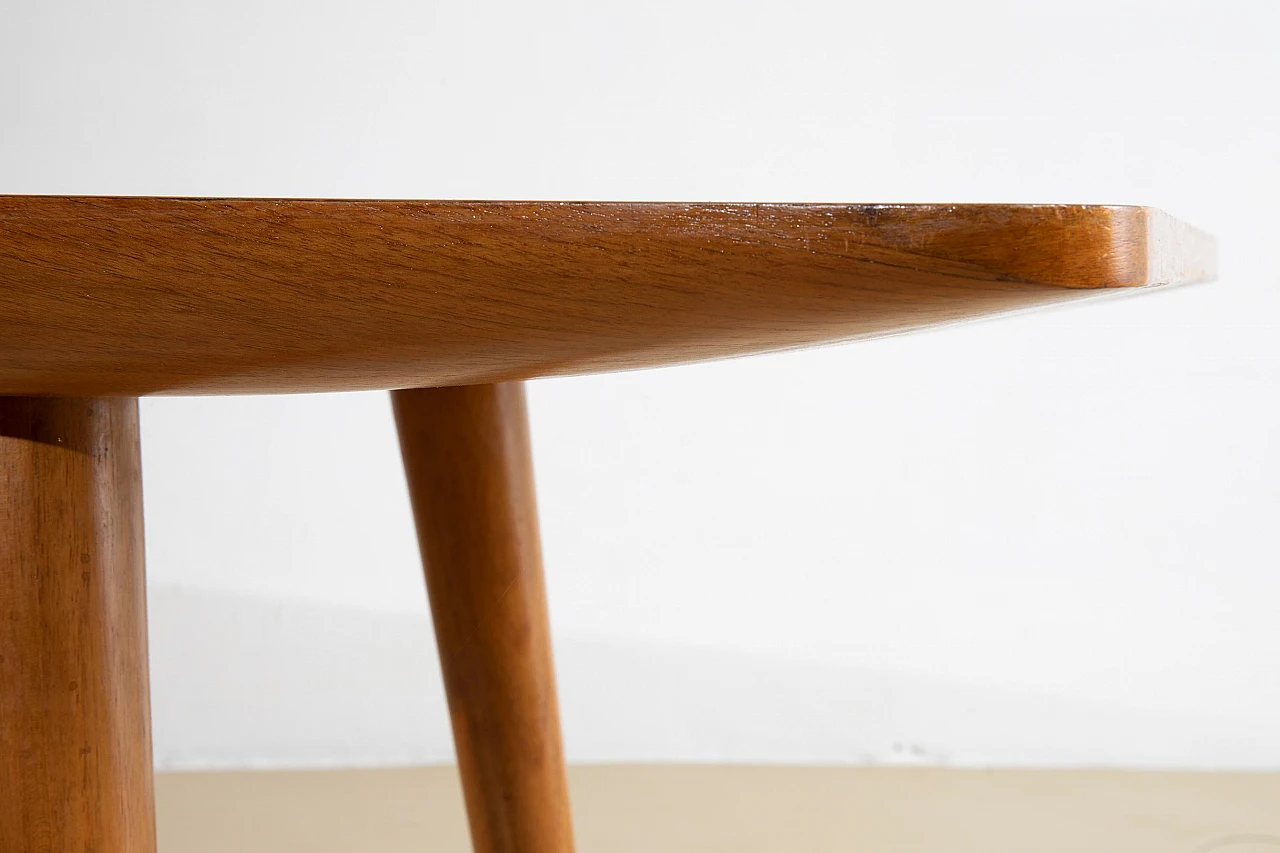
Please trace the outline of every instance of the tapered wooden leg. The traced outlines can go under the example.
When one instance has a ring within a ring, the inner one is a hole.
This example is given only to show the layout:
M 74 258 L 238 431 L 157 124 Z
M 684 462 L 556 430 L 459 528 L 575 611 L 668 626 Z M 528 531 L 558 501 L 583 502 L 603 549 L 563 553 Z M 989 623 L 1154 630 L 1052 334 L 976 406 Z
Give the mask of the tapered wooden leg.
M 397 391 L 392 397 L 430 598 L 475 853 L 570 853 L 573 845 L 540 552 L 524 388 L 519 382 L 493 385 Z
M 137 400 L 131 398 L 97 399 L 0 397 L 0 849 L 6 853 L 155 853 L 146 632 L 142 513 Z

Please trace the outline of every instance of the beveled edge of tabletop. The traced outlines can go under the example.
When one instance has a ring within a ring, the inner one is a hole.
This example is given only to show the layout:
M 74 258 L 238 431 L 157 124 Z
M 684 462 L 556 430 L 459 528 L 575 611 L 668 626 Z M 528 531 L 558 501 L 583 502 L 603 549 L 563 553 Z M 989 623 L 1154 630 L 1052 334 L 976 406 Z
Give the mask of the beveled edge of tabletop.
M 1218 245 L 1212 236 L 1154 207 L 1123 204 L 968 202 L 864 202 L 722 201 L 451 199 L 292 196 L 0 194 L 0 225 L 16 212 L 11 205 L 28 200 L 34 203 L 111 205 L 111 217 L 132 213 L 156 217 L 195 207 L 213 211 L 279 215 L 290 212 L 330 212 L 325 208 L 340 208 L 365 215 L 346 215 L 356 225 L 375 211 L 410 208 L 510 212 L 512 220 L 530 220 L 530 212 L 576 211 L 593 217 L 636 218 L 647 216 L 753 216 L 759 226 L 760 213 L 813 215 L 855 213 L 867 219 L 885 241 L 898 248 L 916 247 L 929 257 L 937 257 L 944 226 L 970 239 L 978 233 L 1006 234 L 1014 225 L 1009 218 L 1034 214 L 1036 218 L 1016 227 L 1046 229 L 1069 216 L 1096 228 L 1087 240 L 1077 230 L 1069 239 L 1093 250 L 1093 256 L 1076 255 L 1077 267 L 1048 251 L 1044 241 L 1035 247 L 1042 264 L 1025 269 L 1022 254 L 995 258 L 966 256 L 960 259 L 1024 281 L 1078 288 L 1125 287 L 1198 283 L 1216 277 Z M 39 215 L 40 210 L 28 209 L 19 212 Z

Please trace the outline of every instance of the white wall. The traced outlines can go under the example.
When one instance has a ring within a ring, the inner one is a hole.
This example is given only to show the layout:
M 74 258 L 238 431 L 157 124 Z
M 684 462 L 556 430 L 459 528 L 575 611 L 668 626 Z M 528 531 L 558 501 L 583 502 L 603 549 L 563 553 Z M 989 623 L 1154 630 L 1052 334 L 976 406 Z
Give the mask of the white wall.
M 1280 294 L 1274 248 L 1280 228 L 1280 72 L 1274 43 L 1280 12 L 1275 3 L 681 3 L 151 2 L 5 2 L 0 20 L 0 192 L 607 199 L 1112 202 L 1157 204 L 1220 235 L 1223 272 L 1219 283 L 831 349 L 640 373 L 538 382 L 531 387 L 535 450 L 568 748 L 575 760 L 908 761 L 1002 764 L 1280 767 Z M 406 498 L 384 395 L 148 400 L 143 404 L 156 756 L 162 766 L 300 765 L 448 760 L 450 743 Z

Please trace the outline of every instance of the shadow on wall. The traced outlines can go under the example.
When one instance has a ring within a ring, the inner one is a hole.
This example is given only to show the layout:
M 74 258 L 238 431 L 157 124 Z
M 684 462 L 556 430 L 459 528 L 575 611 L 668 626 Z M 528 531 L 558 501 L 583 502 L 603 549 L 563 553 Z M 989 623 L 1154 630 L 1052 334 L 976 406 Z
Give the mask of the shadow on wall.
M 814 764 L 950 764 L 966 766 L 1086 766 L 1272 768 L 1280 764 L 1280 733 L 1258 721 L 1191 717 L 1098 705 L 894 673 L 709 649 L 610 641 L 571 636 L 555 638 L 567 751 L 572 762 L 748 762 Z M 155 758 L 160 769 L 402 765 L 453 761 L 447 711 L 425 601 L 421 615 L 389 613 L 295 599 L 286 601 L 157 584 L 151 588 L 150 626 Z

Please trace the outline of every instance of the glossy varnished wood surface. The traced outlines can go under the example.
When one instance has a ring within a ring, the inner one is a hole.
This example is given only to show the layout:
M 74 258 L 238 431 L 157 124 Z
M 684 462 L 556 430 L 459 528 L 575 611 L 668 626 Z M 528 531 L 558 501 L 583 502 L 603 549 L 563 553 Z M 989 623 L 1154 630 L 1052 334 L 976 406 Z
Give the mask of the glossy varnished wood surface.
M 474 850 L 478 853 L 572 853 L 573 843 L 538 530 L 526 404 L 521 382 L 493 385 L 397 391 L 392 398 L 427 583 Z
M 0 398 L 0 849 L 6 853 L 155 852 L 149 712 L 138 412 L 136 399 Z
M 891 333 L 1116 289 L 1201 280 L 1213 275 L 1213 241 L 1149 208 L 1102 206 L 457 202 L 0 196 L 0 394 L 111 394 L 285 392 L 440 386 L 662 365 Z

